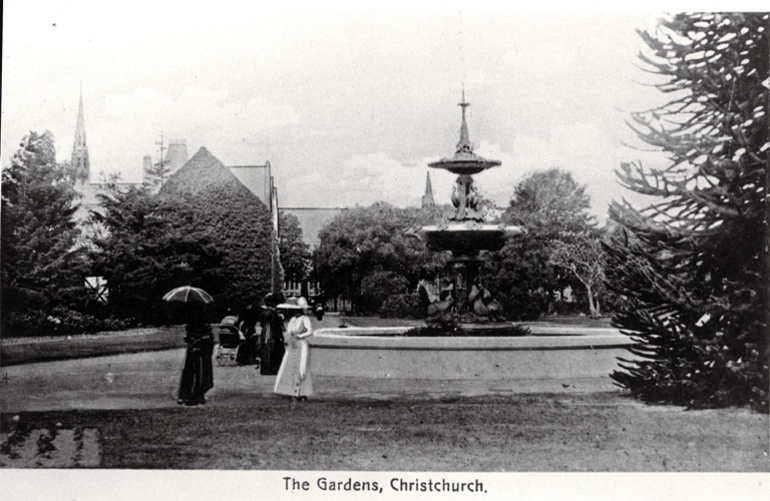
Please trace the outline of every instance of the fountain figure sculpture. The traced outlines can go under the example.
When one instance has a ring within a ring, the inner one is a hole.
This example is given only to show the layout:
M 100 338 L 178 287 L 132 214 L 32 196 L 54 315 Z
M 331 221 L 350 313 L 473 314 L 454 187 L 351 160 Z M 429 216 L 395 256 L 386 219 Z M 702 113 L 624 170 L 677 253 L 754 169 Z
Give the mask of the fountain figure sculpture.
M 435 251 L 450 251 L 452 255 L 437 283 L 420 283 L 420 292 L 427 300 L 428 325 L 454 325 L 466 330 L 473 330 L 473 325 L 495 323 L 502 318 L 502 309 L 481 282 L 479 251 L 496 251 L 502 249 L 508 239 L 523 234 L 524 230 L 520 227 L 489 224 L 484 224 L 483 217 L 478 210 L 479 196 L 473 184 L 473 175 L 502 164 L 497 160 L 487 160 L 475 154 L 469 137 L 466 119 L 466 109 L 471 103 L 465 102 L 464 88 L 461 101 L 462 117 L 459 140 L 454 156 L 428 164 L 430 168 L 442 169 L 458 175 L 451 199 L 455 209 L 454 215 L 449 218 L 449 222 L 409 230 L 407 234 L 424 242 L 428 249 Z

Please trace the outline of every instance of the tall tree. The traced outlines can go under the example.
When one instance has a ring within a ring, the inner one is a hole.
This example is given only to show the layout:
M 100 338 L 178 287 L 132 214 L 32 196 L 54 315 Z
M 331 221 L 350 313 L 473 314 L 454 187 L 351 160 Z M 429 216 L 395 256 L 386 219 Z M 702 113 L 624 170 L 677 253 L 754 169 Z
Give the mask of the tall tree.
M 668 167 L 645 168 L 640 162 L 622 165 L 619 177 L 626 187 L 639 193 L 660 197 L 661 201 L 639 211 L 625 203 L 611 205 L 610 217 L 625 229 L 609 245 L 611 285 L 627 299 L 613 321 L 639 343 L 631 352 L 637 356 L 611 377 L 641 399 L 699 407 L 751 404 L 767 413 L 768 407 L 768 223 L 768 110 L 769 16 L 765 13 L 711 13 L 707 14 L 680 14 L 662 19 L 656 30 L 639 32 L 648 48 L 639 55 L 647 70 L 663 78 L 657 88 L 674 96 L 669 103 L 645 113 L 633 114 L 631 125 L 642 140 L 668 153 Z
M 605 254 L 599 235 L 588 232 L 584 232 L 566 240 L 553 240 L 551 244 L 549 263 L 569 271 L 585 288 L 591 318 L 600 318 L 600 301 L 599 297 L 604 287 L 605 273 Z
M 501 251 L 489 255 L 485 261 L 484 270 L 485 284 L 501 302 L 507 315 L 514 319 L 534 319 L 547 312 L 553 297 L 553 292 L 569 285 L 576 289 L 580 284 L 571 273 L 565 272 L 553 265 L 551 261 L 552 241 L 570 242 L 574 237 L 589 230 L 594 224 L 593 217 L 589 214 L 590 198 L 586 192 L 586 187 L 576 182 L 570 172 L 559 168 L 552 168 L 532 173 L 516 186 L 509 206 L 501 217 L 504 223 L 522 226 L 528 231 L 526 236 L 510 240 Z
M 163 186 L 171 173 L 171 167 L 169 167 L 169 161 L 164 156 L 164 152 L 168 149 L 164 145 L 164 140 L 162 132 L 161 137 L 159 142 L 157 142 L 159 152 L 157 162 L 144 166 L 144 171 L 146 183 L 154 186 L 159 189 Z
M 79 308 L 85 297 L 85 261 L 81 253 L 74 249 L 78 231 L 73 216 L 77 208 L 77 195 L 71 184 L 66 167 L 56 163 L 53 135 L 47 131 L 42 134 L 31 132 L 22 141 L 12 160 L 11 166 L 2 172 L 2 236 L 1 243 L 3 332 L 17 333 L 32 333 L 46 330 L 47 322 L 59 316 L 67 317 L 69 311 Z
M 536 232 L 537 236 L 552 237 L 568 233 L 579 233 L 595 223 L 594 218 L 587 212 L 590 208 L 590 197 L 587 193 L 587 187 L 577 182 L 569 171 L 556 167 L 532 173 L 516 186 L 508 208 L 503 216 L 508 223 L 523 225 Z
M 302 229 L 296 216 L 279 211 L 279 251 L 281 262 L 284 272 L 285 278 L 295 281 L 302 281 L 309 277 L 312 266 L 312 255 L 309 245 L 305 243 L 302 237 Z
M 168 167 L 168 163 L 164 160 L 160 161 L 152 164 L 144 169 L 146 183 L 152 186 L 162 187 L 165 182 L 168 178 L 172 170 Z
M 313 256 L 314 271 L 319 280 L 324 294 L 331 297 L 341 295 L 356 299 L 358 309 L 377 311 L 388 292 L 402 292 L 406 289 L 415 289 L 421 274 L 425 270 L 437 271 L 441 268 L 446 257 L 442 254 L 428 251 L 422 243 L 404 235 L 410 227 L 436 223 L 445 207 L 433 207 L 421 209 L 400 209 L 383 202 L 378 202 L 369 207 L 357 207 L 340 214 L 320 231 L 320 243 Z M 393 289 L 384 286 L 387 280 L 399 285 Z
M 164 293 L 180 285 L 192 285 L 204 288 L 216 298 L 228 293 L 230 285 L 221 281 L 223 254 L 215 244 L 215 234 L 212 228 L 197 224 L 192 202 L 181 199 L 156 197 L 150 193 L 150 187 L 119 189 L 113 186 L 107 193 L 100 195 L 103 213 L 92 213 L 93 220 L 108 231 L 94 239 L 95 252 L 92 257 L 95 273 L 106 278 L 109 290 L 110 312 L 119 318 L 145 324 L 160 323 L 173 319 L 168 315 L 171 311 L 160 300 Z

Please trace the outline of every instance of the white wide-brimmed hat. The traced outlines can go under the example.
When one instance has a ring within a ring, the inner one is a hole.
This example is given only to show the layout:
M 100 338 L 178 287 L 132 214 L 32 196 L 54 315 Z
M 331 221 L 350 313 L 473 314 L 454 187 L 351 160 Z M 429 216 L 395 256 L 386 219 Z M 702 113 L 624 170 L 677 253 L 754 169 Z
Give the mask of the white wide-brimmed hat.
M 310 309 L 306 299 L 303 296 L 298 298 L 291 298 L 287 299 L 285 303 L 278 304 L 278 308 L 299 310 L 303 310 Z

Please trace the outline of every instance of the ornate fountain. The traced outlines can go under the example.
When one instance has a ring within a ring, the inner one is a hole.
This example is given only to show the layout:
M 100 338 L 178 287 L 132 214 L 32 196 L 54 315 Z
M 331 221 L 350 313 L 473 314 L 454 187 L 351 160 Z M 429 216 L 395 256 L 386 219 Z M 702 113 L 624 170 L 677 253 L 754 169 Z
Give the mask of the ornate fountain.
M 396 392 L 425 392 L 424 381 L 456 382 L 446 386 L 454 394 L 464 391 L 481 392 L 520 391 L 529 387 L 527 381 L 537 380 L 538 391 L 564 392 L 565 388 L 594 389 L 610 390 L 614 388 L 608 374 L 619 368 L 618 357 L 629 357 L 627 347 L 634 342 L 614 329 L 578 328 L 568 326 L 526 325 L 530 335 L 523 335 L 516 324 L 503 322 L 500 306 L 483 286 L 479 274 L 481 251 L 500 250 L 508 239 L 525 233 L 520 227 L 485 224 L 478 210 L 479 198 L 473 185 L 473 176 L 501 163 L 475 156 L 468 134 L 465 113 L 467 106 L 463 91 L 460 139 L 455 156 L 428 164 L 433 168 L 444 169 L 458 175 L 452 199 L 456 213 L 445 222 L 413 229 L 410 234 L 424 242 L 430 250 L 451 252 L 451 257 L 437 282 L 421 281 L 422 292 L 429 297 L 427 327 L 392 326 L 319 329 L 310 339 L 309 363 L 311 372 L 328 385 L 337 378 L 362 378 L 379 380 L 379 388 L 387 387 Z
M 489 224 L 484 224 L 483 217 L 478 210 L 479 196 L 473 183 L 473 175 L 501 165 L 500 161 L 486 159 L 474 154 L 472 144 L 469 139 L 466 117 L 466 108 L 471 104 L 466 102 L 463 88 L 462 100 L 459 104 L 462 110 L 460 137 L 454 156 L 428 164 L 430 168 L 442 169 L 458 175 L 451 199 L 456 211 L 447 222 L 413 229 L 406 233 L 424 242 L 428 249 L 435 251 L 449 251 L 452 255 L 443 272 L 434 282 L 421 281 L 418 291 L 427 304 L 427 325 L 454 325 L 466 330 L 474 330 L 474 325 L 485 324 L 484 330 L 488 330 L 502 318 L 502 308 L 481 282 L 479 271 L 481 260 L 479 256 L 480 251 L 499 251 L 508 239 L 525 233 L 521 227 Z M 500 324 L 501 329 L 511 324 Z

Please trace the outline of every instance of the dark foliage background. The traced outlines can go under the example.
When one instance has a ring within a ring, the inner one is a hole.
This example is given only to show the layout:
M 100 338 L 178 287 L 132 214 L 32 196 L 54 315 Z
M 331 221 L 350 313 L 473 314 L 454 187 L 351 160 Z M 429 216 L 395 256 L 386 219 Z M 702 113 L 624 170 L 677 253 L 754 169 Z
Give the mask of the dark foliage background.
M 577 183 L 568 171 L 558 168 L 531 173 L 515 186 L 510 203 L 501 217 L 503 223 L 520 226 L 528 230 L 526 235 L 509 240 L 501 251 L 486 254 L 483 270 L 484 282 L 501 304 L 507 317 L 513 320 L 532 320 L 548 313 L 553 306 L 554 291 L 562 289 L 568 285 L 579 294 L 582 286 L 572 275 L 551 263 L 552 242 L 556 240 L 568 242 L 578 235 L 589 231 L 595 224 L 588 212 L 590 208 L 590 198 L 586 192 L 586 187 Z
M 298 218 L 294 215 L 279 211 L 279 249 L 281 264 L 286 278 L 296 281 L 300 281 L 308 279 L 312 270 L 312 253 L 308 244 L 303 240 L 302 233 Z
M 92 257 L 94 275 L 106 277 L 109 290 L 109 300 L 105 310 L 131 325 L 172 323 L 183 321 L 174 314 L 182 313 L 160 300 L 167 291 L 181 285 L 192 285 L 204 288 L 216 297 L 222 292 L 221 279 L 224 254 L 216 244 L 215 233 L 211 228 L 199 224 L 194 209 L 194 201 L 191 197 L 163 198 L 155 196 L 146 188 L 119 189 L 113 186 L 108 193 L 100 196 L 104 214 L 94 213 L 91 218 L 108 231 L 94 241 Z
M 320 243 L 313 255 L 314 272 L 319 281 L 325 297 L 344 296 L 352 299 L 357 313 L 377 313 L 389 296 L 414 291 L 420 278 L 431 272 L 439 271 L 447 258 L 446 254 L 427 251 L 423 243 L 406 236 L 406 231 L 411 228 L 434 223 L 447 211 L 448 207 L 416 208 L 398 208 L 384 202 L 379 202 L 367 207 L 356 207 L 337 216 L 320 231 Z
M 487 222 L 519 225 L 525 227 L 529 234 L 510 240 L 501 251 L 482 253 L 482 276 L 484 284 L 502 305 L 506 316 L 514 320 L 532 320 L 555 310 L 553 293 L 571 284 L 578 301 L 575 307 L 561 306 L 567 313 L 588 312 L 585 288 L 572 272 L 551 263 L 555 242 L 583 242 L 589 239 L 597 240 L 601 237 L 589 212 L 590 200 L 585 187 L 576 182 L 568 171 L 554 168 L 531 174 L 515 187 L 510 206 L 503 211 L 497 209 L 487 200 L 482 201 Z M 407 229 L 445 222 L 455 212 L 451 206 L 438 206 L 430 208 L 396 208 L 382 201 L 367 207 L 356 207 L 336 217 L 320 233 L 320 244 L 313 256 L 314 269 L 325 295 L 331 297 L 339 295 L 354 299 L 357 313 L 410 318 L 424 315 L 414 294 L 418 281 L 442 271 L 450 253 L 429 251 L 422 242 L 406 236 Z M 597 296 L 602 289 L 600 283 L 595 290 Z

